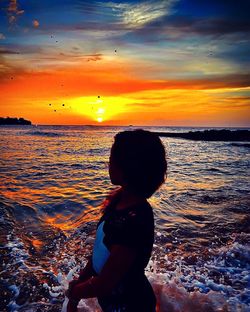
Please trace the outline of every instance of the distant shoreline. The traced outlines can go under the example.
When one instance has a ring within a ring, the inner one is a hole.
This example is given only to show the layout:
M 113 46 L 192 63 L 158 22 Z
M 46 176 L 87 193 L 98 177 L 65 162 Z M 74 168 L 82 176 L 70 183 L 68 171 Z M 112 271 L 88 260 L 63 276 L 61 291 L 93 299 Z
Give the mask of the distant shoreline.
M 39 127 L 43 128 L 50 127 L 54 128 L 56 127 L 60 128 L 67 127 L 83 127 L 96 129 L 97 128 L 115 128 L 127 130 L 133 130 L 142 128 L 147 129 L 151 131 L 160 137 L 167 137 L 179 139 L 183 139 L 197 141 L 216 141 L 234 142 L 235 147 L 238 143 L 237 142 L 247 142 L 243 145 L 250 148 L 250 144 L 246 143 L 250 141 L 250 131 L 249 127 L 211 127 L 203 126 L 205 127 L 197 126 L 199 127 L 191 126 L 158 126 L 146 125 L 142 126 L 136 125 L 89 125 L 91 124 L 85 125 L 35 125 L 31 123 L 32 122 L 23 118 L 12 118 L 8 117 L 6 118 L 0 117 L 0 126 L 28 126 Z M 181 129 L 185 131 L 185 129 L 190 130 L 186 132 L 177 132 L 159 131 L 155 130 L 158 128 L 170 128 L 170 131 L 173 129 Z M 149 128 L 154 128 L 152 130 Z
M 32 125 L 31 121 L 25 119 L 21 117 L 22 118 L 12 118 L 8 117 L 4 118 L 5 117 L 0 117 L 0 125 Z
M 158 136 L 163 137 L 181 138 L 182 139 L 201 141 L 239 141 L 250 142 L 250 131 L 248 130 L 230 130 L 222 129 L 220 130 L 215 130 L 193 131 L 179 133 L 171 132 L 155 132 Z

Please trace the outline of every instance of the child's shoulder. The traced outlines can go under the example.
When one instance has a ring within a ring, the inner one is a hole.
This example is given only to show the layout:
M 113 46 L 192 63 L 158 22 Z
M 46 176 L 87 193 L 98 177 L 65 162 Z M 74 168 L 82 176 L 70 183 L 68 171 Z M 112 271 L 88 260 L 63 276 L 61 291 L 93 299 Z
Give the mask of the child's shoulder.
M 152 213 L 152 209 L 150 205 L 145 203 L 145 204 L 136 206 L 132 206 L 127 209 L 109 212 L 105 217 L 104 231 L 106 236 L 105 237 L 105 241 L 108 246 L 114 244 L 120 244 L 130 246 L 138 246 L 142 245 L 145 240 L 145 237 L 149 237 L 149 235 L 153 235 L 154 223 Z
M 123 226 L 141 226 L 146 223 L 153 221 L 153 214 L 151 205 L 147 202 L 143 203 L 141 203 L 137 205 L 134 205 L 125 209 L 121 210 L 117 210 L 113 209 L 113 211 L 107 217 L 110 221 L 112 223 Z
M 128 218 L 135 219 L 133 218 L 140 219 L 144 219 L 148 217 L 151 217 L 153 214 L 151 205 L 146 201 L 145 202 L 132 206 L 125 212 Z

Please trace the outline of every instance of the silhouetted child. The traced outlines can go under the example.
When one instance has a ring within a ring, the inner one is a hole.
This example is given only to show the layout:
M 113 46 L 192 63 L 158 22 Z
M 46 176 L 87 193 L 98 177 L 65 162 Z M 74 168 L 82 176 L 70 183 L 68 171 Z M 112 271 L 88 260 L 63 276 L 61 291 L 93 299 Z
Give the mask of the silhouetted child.
M 152 209 L 147 200 L 159 187 L 164 182 L 167 166 L 164 148 L 158 136 L 148 131 L 139 130 L 119 132 L 116 136 L 111 151 L 109 166 L 109 174 L 112 183 L 121 187 L 111 194 L 105 203 L 103 215 L 98 224 L 92 256 L 85 268 L 81 271 L 79 279 L 71 282 L 68 292 L 69 302 L 67 308 L 68 312 L 77 311 L 78 302 L 83 298 L 97 297 L 102 310 L 106 312 L 124 311 L 149 312 L 155 311 L 156 301 L 153 290 L 143 271 L 147 265 L 151 255 L 154 238 L 154 221 Z

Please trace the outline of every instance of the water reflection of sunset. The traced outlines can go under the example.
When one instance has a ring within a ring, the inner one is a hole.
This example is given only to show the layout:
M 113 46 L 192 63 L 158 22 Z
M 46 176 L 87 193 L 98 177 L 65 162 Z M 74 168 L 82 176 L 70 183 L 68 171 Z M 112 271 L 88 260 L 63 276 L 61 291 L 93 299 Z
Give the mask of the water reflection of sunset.
M 39 250 L 41 249 L 44 244 L 41 240 L 37 239 L 32 239 L 31 242 L 34 247 Z
M 75 230 L 78 227 L 89 222 L 97 221 L 100 216 L 100 211 L 97 211 L 97 209 L 92 207 L 93 208 L 87 209 L 81 214 L 77 217 L 66 215 L 62 213 L 58 213 L 53 216 L 54 217 L 48 216 L 44 216 L 43 221 L 51 226 L 59 229 L 65 231 Z M 73 217 L 72 219 L 70 218 Z
M 49 216 L 44 218 L 45 223 L 46 223 L 54 227 L 58 228 L 62 230 L 69 230 L 74 228 L 74 225 L 73 225 L 71 220 L 70 222 L 68 217 L 61 214 L 57 214 L 56 216 L 52 217 Z

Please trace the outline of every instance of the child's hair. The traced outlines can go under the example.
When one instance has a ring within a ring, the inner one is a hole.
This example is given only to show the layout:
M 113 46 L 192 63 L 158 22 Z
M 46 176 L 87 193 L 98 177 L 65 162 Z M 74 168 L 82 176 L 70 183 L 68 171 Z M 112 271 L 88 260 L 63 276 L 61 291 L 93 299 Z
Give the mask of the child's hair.
M 138 129 L 136 130 L 120 132 L 115 136 L 115 140 L 111 150 L 111 158 L 121 170 L 123 174 L 124 181 L 127 187 L 131 189 L 135 193 L 144 197 L 148 198 L 158 189 L 165 179 L 167 168 L 166 156 L 164 147 L 159 137 L 153 132 Z

